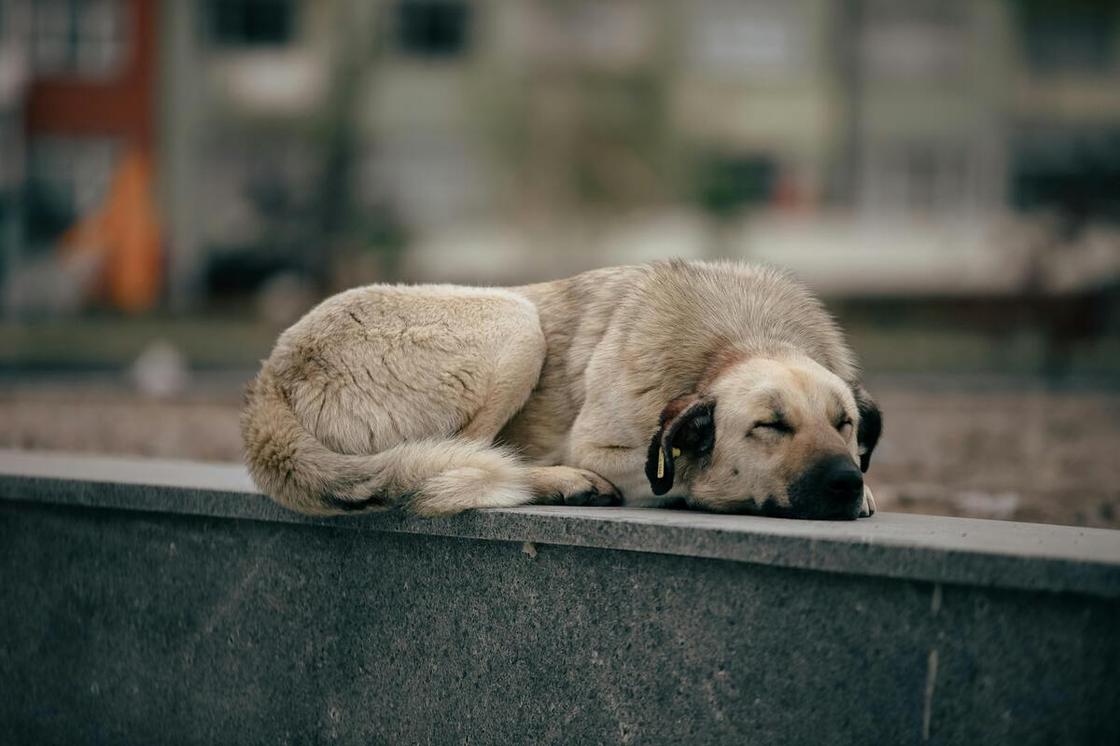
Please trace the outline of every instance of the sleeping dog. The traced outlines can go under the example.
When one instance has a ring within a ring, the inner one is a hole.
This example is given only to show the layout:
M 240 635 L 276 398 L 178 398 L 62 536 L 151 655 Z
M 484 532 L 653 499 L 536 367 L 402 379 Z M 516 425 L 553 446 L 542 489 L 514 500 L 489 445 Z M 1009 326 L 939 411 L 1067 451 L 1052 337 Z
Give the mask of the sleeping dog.
M 261 490 L 291 509 L 316 515 L 401 507 L 423 516 L 445 516 L 469 509 L 537 503 L 654 506 L 681 504 L 703 510 L 806 518 L 851 519 L 872 514 L 876 505 L 862 478 L 881 431 L 881 412 L 859 382 L 858 367 L 838 327 L 813 295 L 781 271 L 738 263 L 675 261 L 590 271 L 567 279 L 513 288 L 480 288 L 446 285 L 370 285 L 329 297 L 283 333 L 247 391 L 241 423 L 248 469 Z

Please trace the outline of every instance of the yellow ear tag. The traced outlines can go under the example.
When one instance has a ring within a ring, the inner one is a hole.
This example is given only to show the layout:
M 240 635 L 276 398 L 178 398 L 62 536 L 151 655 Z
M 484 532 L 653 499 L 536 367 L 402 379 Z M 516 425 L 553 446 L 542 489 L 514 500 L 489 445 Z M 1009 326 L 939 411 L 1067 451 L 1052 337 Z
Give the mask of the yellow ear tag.
M 665 472 L 665 453 L 663 449 L 658 449 L 658 457 L 657 478 L 660 479 L 664 478 Z M 681 456 L 681 450 L 675 447 L 671 449 L 672 456 L 675 458 Z

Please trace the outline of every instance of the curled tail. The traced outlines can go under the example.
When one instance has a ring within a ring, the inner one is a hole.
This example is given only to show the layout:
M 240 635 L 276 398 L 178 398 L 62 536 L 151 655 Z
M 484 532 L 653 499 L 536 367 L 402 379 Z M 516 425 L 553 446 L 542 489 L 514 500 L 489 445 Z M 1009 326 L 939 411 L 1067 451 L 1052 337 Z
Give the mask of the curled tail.
M 525 467 L 506 451 L 478 442 L 452 438 L 404 442 L 373 455 L 344 454 L 331 450 L 304 427 L 293 411 L 276 378 L 266 367 L 249 386 L 241 418 L 241 428 L 248 471 L 260 489 L 285 507 L 304 513 L 326 515 L 390 508 L 399 505 L 424 516 L 450 515 L 469 508 L 514 506 L 530 501 Z

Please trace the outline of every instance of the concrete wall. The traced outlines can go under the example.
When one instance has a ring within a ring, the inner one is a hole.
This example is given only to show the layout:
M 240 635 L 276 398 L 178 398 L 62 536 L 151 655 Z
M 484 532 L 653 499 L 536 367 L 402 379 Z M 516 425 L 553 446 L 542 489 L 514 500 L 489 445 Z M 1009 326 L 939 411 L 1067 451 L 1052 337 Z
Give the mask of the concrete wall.
M 312 520 L 289 514 L 254 492 L 240 467 L 0 453 L 0 703 L 0 723 L 11 742 L 684 743 L 1114 743 L 1120 740 L 1120 632 L 1120 532 L 889 514 L 854 523 L 822 523 L 618 509 L 528 508 L 477 513 L 430 523 L 385 513 L 346 520 Z

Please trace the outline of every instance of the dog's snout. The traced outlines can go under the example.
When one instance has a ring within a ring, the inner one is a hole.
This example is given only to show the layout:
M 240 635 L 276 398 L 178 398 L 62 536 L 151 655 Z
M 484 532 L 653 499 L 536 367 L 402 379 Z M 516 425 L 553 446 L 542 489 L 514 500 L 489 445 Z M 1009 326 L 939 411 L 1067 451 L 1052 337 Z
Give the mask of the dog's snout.
M 857 517 L 863 498 L 863 477 L 857 465 L 847 455 L 834 455 L 821 459 L 799 477 L 790 488 L 791 503 L 796 514 L 808 518 L 839 519 L 853 519 Z
M 827 467 L 822 479 L 823 492 L 829 496 L 838 500 L 847 501 L 857 497 L 862 497 L 863 489 L 863 478 L 861 473 L 854 463 L 846 459 L 840 458 Z

